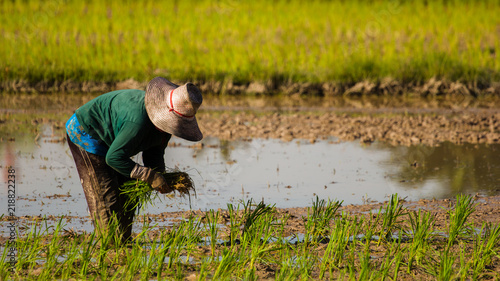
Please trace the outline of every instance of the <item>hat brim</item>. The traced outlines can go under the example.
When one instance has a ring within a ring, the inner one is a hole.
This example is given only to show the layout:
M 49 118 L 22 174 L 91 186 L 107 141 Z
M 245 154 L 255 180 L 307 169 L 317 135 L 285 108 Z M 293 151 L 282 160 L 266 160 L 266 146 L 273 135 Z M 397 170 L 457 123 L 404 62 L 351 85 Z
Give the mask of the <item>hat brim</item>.
M 161 77 L 157 77 L 151 81 L 147 88 L 145 96 L 145 105 L 148 116 L 154 125 L 160 130 L 189 141 L 199 141 L 204 137 L 199 127 L 195 116 L 187 118 L 179 115 L 175 112 L 169 110 L 168 101 L 170 97 L 171 91 L 179 87 L 179 86 Z

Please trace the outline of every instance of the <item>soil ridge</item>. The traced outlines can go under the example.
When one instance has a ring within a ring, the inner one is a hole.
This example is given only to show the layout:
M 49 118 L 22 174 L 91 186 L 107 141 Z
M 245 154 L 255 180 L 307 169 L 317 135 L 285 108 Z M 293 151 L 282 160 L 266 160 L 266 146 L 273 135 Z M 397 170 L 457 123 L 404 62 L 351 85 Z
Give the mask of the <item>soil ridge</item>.
M 274 95 L 278 94 L 291 95 L 333 96 L 388 95 L 400 95 L 411 93 L 423 96 L 456 95 L 477 97 L 483 95 L 491 95 L 500 96 L 500 81 L 487 84 L 472 82 L 463 83 L 459 81 L 454 81 L 432 78 L 424 82 L 403 82 L 390 78 L 385 78 L 380 81 L 372 81 L 368 80 L 351 83 L 330 81 L 331 82 L 281 82 L 270 80 L 264 82 L 256 81 L 239 83 L 231 81 L 192 81 L 204 92 L 210 93 L 235 95 L 244 94 L 259 94 Z M 122 89 L 144 89 L 147 83 L 131 79 L 116 82 L 78 81 L 69 80 L 63 81 L 48 81 L 30 82 L 25 80 L 7 81 L 0 82 L 0 92 L 29 93 L 88 93 L 105 92 Z

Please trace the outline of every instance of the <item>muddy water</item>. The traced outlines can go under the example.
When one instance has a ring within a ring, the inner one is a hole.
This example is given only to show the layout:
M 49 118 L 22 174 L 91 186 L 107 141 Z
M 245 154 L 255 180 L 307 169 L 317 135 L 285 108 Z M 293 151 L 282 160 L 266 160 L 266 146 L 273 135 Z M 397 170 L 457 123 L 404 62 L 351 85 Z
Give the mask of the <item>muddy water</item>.
M 166 198 L 145 210 L 146 213 L 157 214 L 163 212 L 194 209 L 201 210 L 226 207 L 226 203 L 236 203 L 242 200 L 264 201 L 279 207 L 309 207 L 315 197 L 343 200 L 345 204 L 359 204 L 369 201 L 383 201 L 395 192 L 410 200 L 425 198 L 448 198 L 460 193 L 500 194 L 500 160 L 497 156 L 500 151 L 500 145 L 459 145 L 444 143 L 436 147 L 423 146 L 395 147 L 376 142 L 369 145 L 363 145 L 358 142 L 339 142 L 334 138 L 318 141 L 312 144 L 308 141 L 298 140 L 287 142 L 271 139 L 253 139 L 249 141 L 225 141 L 208 136 L 198 145 L 173 137 L 165 155 L 167 166 L 186 170 L 193 176 L 197 191 L 197 198 L 192 198 L 190 207 L 188 199 L 177 198 L 173 199 Z M 12 165 L 16 169 L 17 216 L 36 216 L 52 215 L 87 216 L 86 203 L 68 146 L 47 125 L 37 137 L 19 135 L 12 141 L 0 141 L 0 155 L 4 182 L 6 178 L 6 167 Z M 0 206 L 7 206 L 6 187 L 0 190 Z M 1 208 L 0 213 L 5 214 L 8 208 Z M 134 159 L 140 163 L 140 155 Z

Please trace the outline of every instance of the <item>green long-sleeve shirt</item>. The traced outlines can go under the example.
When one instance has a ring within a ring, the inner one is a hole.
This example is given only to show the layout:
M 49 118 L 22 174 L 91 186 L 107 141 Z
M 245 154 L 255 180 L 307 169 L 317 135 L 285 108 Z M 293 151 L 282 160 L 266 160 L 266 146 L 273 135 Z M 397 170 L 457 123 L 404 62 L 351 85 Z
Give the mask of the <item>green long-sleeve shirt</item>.
M 102 140 L 109 148 L 105 157 L 108 165 L 120 173 L 128 177 L 136 163 L 129 158 L 142 151 L 144 165 L 159 170 L 165 170 L 164 156 L 164 152 L 171 135 L 161 131 L 154 126 L 147 115 L 144 102 L 145 92 L 140 90 L 119 90 L 104 94 L 90 101 L 76 110 L 75 114 L 83 129 L 94 138 Z

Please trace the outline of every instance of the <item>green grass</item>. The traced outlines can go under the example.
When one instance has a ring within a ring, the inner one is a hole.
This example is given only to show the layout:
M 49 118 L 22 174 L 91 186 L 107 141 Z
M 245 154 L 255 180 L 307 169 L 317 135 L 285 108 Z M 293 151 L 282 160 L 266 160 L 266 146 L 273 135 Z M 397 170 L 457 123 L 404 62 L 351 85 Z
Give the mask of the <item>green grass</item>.
M 64 230 L 63 219 L 51 227 L 36 222 L 18 234 L 16 273 L 9 272 L 10 267 L 5 263 L 6 255 L 2 248 L 0 272 L 1 279 L 24 280 L 80 279 L 169 280 L 195 279 L 200 280 L 253 280 L 265 278 L 280 280 L 309 280 L 313 279 L 370 280 L 426 279 L 441 280 L 499 278 L 499 253 L 500 229 L 498 225 L 485 224 L 476 231 L 464 231 L 471 222 L 469 214 L 474 212 L 474 205 L 471 197 L 457 196 L 457 203 L 448 210 L 451 217 L 440 229 L 436 229 L 435 217 L 427 211 L 409 212 L 394 195 L 384 208 L 385 213 L 356 214 L 338 213 L 339 202 L 316 199 L 303 223 L 304 233 L 290 232 L 287 213 L 278 212 L 275 207 L 250 201 L 237 206 L 229 205 L 227 211 L 208 211 L 204 217 L 186 217 L 171 227 L 165 228 L 150 224 L 145 217 L 141 231 L 136 234 L 134 240 L 125 245 L 119 245 L 113 230 L 107 233 L 71 234 Z M 320 226 L 330 225 L 330 229 L 322 239 L 315 239 Z M 394 239 L 383 239 L 389 229 L 393 231 Z M 317 211 L 325 211 L 326 219 L 318 221 L 320 215 Z
M 498 31 L 500 6 L 497 1 L 423 1 L 313 1 L 306 5 L 301 1 L 240 1 L 232 0 L 210 1 L 99 1 L 28 0 L 26 1 L 0 1 L 0 80 L 5 82 L 23 80 L 33 83 L 44 81 L 92 81 L 113 82 L 130 78 L 145 82 L 158 74 L 176 81 L 214 81 L 243 83 L 253 81 L 276 83 L 289 82 L 327 82 L 350 83 L 363 80 L 380 80 L 388 76 L 404 83 L 424 81 L 434 77 L 486 85 L 500 78 L 500 43 Z

